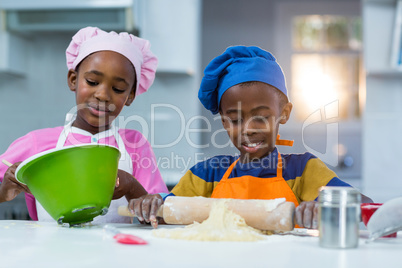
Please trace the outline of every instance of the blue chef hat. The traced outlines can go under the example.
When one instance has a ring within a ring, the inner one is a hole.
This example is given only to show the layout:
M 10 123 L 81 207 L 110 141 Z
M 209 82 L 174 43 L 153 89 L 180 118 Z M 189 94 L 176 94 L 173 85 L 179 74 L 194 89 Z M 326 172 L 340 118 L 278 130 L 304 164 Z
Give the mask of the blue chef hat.
M 231 87 L 240 83 L 252 81 L 260 81 L 275 87 L 287 96 L 287 91 L 285 77 L 281 68 L 272 54 L 258 47 L 254 46 L 247 47 L 245 46 L 234 46 L 226 49 L 224 53 L 211 61 L 205 69 L 198 96 L 205 108 L 209 110 L 214 114 L 218 114 L 221 98 L 225 91 Z

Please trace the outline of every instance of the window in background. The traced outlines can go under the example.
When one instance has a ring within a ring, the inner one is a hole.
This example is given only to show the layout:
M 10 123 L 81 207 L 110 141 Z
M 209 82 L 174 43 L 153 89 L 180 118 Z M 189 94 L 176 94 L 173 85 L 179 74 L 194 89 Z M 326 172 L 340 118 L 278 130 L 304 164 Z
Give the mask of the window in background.
M 293 20 L 291 69 L 292 75 L 292 82 L 291 101 L 295 103 L 295 112 L 297 120 L 304 120 L 312 113 L 335 101 L 338 101 L 337 110 L 340 120 L 352 120 L 360 118 L 359 79 L 361 72 L 361 49 L 362 45 L 361 22 L 360 17 L 353 17 L 322 15 L 295 16 Z

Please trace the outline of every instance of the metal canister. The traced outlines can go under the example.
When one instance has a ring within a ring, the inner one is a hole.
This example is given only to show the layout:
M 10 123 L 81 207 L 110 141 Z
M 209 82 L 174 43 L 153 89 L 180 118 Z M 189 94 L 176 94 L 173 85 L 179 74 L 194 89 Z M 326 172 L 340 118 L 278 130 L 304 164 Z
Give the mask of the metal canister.
M 361 210 L 360 205 L 361 196 L 358 191 L 351 187 L 334 187 L 326 186 L 320 188 L 319 197 L 319 235 L 320 233 L 319 241 L 320 247 L 335 248 L 355 248 L 358 246 L 359 238 L 359 227 Z

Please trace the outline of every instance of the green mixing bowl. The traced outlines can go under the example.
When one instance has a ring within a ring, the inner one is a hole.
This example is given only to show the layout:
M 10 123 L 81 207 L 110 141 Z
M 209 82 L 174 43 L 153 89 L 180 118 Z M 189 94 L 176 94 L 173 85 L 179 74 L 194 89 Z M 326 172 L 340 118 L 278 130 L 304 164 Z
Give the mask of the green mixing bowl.
M 20 164 L 16 171 L 16 177 L 19 182 L 26 184 L 34 196 L 47 212 L 60 224 L 66 223 L 74 225 L 92 221 L 94 217 L 106 214 L 112 198 L 115 186 L 120 155 L 119 150 L 115 147 L 106 145 L 88 144 L 84 144 L 76 146 L 67 146 L 60 149 L 53 149 L 35 155 L 27 159 Z

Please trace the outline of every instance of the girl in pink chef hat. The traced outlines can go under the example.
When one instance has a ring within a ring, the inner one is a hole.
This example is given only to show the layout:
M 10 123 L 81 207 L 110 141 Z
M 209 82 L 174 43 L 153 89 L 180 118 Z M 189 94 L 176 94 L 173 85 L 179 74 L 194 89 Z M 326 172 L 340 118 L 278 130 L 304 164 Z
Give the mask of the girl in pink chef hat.
M 157 58 L 151 53 L 149 41 L 137 37 L 131 34 L 125 33 L 106 32 L 96 27 L 87 27 L 78 31 L 73 37 L 66 51 L 66 56 L 68 71 L 68 87 L 75 93 L 76 105 L 76 114 L 67 114 L 66 126 L 35 130 L 13 142 L 4 154 L 0 155 L 0 159 L 5 159 L 14 164 L 10 167 L 0 163 L 0 202 L 10 201 L 20 193 L 25 192 L 26 201 L 30 217 L 34 220 L 54 220 L 35 199 L 26 186 L 19 183 L 15 177 L 15 171 L 20 162 L 36 154 L 50 149 L 86 143 L 107 144 L 118 147 L 121 152 L 121 157 L 119 162 L 118 179 L 109 211 L 106 215 L 94 218 L 94 223 L 113 222 L 130 222 L 130 218 L 119 216 L 117 212 L 117 207 L 123 205 L 127 206 L 128 200 L 139 197 L 147 193 L 167 193 L 168 191 L 157 167 L 153 151 L 145 137 L 138 131 L 127 129 L 120 129 L 112 123 L 125 106 L 130 106 L 137 96 L 147 91 L 154 81 L 157 64 Z M 143 165 L 145 158 L 148 165 Z

